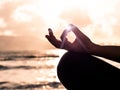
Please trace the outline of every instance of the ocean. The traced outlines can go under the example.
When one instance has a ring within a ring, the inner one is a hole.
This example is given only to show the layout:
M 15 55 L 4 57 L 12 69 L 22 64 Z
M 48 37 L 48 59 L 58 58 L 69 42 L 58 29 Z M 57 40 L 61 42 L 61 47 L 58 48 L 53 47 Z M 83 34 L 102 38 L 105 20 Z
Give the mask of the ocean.
M 60 56 L 56 54 L 51 52 L 52 50 L 46 53 L 42 53 L 37 51 L 4 51 L 0 52 L 0 90 L 16 90 L 20 89 L 27 90 L 66 90 L 59 81 L 59 80 L 56 73 L 56 68 L 58 63 L 60 59 Z
M 60 82 L 57 76 L 56 69 L 59 61 L 61 57 L 66 51 L 56 50 L 47 50 L 49 51 L 45 51 L 45 53 L 36 51 L 4 51 L 0 52 L 0 90 L 35 90 L 66 90 L 62 84 Z M 120 63 L 115 62 L 101 58 L 103 60 L 117 67 L 118 68 L 120 68 Z

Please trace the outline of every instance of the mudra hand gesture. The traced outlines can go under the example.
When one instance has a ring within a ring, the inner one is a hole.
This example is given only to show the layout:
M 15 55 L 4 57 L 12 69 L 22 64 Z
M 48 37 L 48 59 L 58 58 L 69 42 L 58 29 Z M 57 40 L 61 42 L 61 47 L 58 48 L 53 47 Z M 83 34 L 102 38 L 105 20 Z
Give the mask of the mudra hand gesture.
M 88 37 L 79 30 L 80 29 L 75 26 L 71 24 L 69 24 L 69 27 L 71 28 L 66 28 L 63 32 L 60 38 L 62 39 L 60 40 L 58 40 L 54 35 L 52 29 L 48 28 L 50 29 L 48 29 L 49 35 L 46 35 L 46 37 L 50 43 L 56 47 L 56 48 L 60 48 L 70 51 L 74 52 L 78 52 L 87 53 L 85 52 L 89 53 L 91 49 L 96 45 L 93 43 L 92 42 Z M 76 38 L 73 42 L 72 44 L 70 41 L 69 42 L 66 36 L 68 35 L 71 30 L 74 34 L 75 34 Z

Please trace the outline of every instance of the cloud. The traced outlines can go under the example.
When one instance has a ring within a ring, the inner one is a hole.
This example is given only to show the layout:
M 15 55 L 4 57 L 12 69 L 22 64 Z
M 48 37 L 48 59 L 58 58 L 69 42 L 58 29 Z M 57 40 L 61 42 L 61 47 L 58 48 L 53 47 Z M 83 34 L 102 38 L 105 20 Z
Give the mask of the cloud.
M 3 31 L 7 29 L 11 30 L 18 35 L 27 36 L 34 35 L 40 33 L 41 32 L 40 28 L 41 29 L 45 26 L 44 22 L 41 17 L 37 16 L 36 12 L 35 14 L 33 9 L 35 8 L 31 5 L 31 1 L 35 1 L 33 0 L 29 0 L 23 1 L 25 0 L 16 0 L 14 1 L 4 0 L 7 1 L 3 3 L 2 8 L 0 11 L 1 15 L 0 16 L 2 19 L 1 18 L 2 27 L 4 23 L 4 28 L 0 29 Z M 35 31 L 35 32 L 33 31 L 34 29 Z M 6 24 L 6 28 L 5 26 Z M 7 12 L 4 12 L 5 11 Z
M 120 7 L 120 5 L 119 7 L 120 1 L 118 0 L 68 0 L 0 0 L 0 36 L 3 37 L 3 36 L 10 37 L 14 36 L 14 40 L 10 39 L 12 43 L 11 45 L 14 49 L 14 45 L 17 45 L 20 49 L 19 43 L 27 42 L 26 43 L 26 47 L 33 48 L 36 46 L 35 44 L 38 44 L 37 47 L 39 47 L 42 43 L 44 47 L 41 48 L 53 48 L 53 47 L 44 37 L 46 33 L 47 35 L 47 29 L 50 27 L 54 29 L 55 35 L 59 37 L 65 27 L 64 26 L 69 23 L 72 23 L 76 25 L 95 42 L 100 43 L 115 43 L 120 44 L 119 36 L 120 36 L 119 30 L 120 28 L 120 10 L 119 12 Z M 8 42 L 7 41 L 8 38 L 4 39 L 1 39 L 2 42 Z M 21 39 L 16 39 L 15 38 L 20 38 L 21 36 Z M 5 43 L 4 44 L 4 46 L 7 47 Z M 21 48 L 23 48 L 22 45 L 21 43 Z M 51 3 L 46 3 L 47 1 Z M 24 38 L 26 39 L 24 42 Z M 31 43 L 36 43 L 34 44 Z
M 44 35 L 43 34 L 46 28 L 43 27 L 45 26 L 44 22 L 41 17 L 37 16 L 34 12 L 34 10 L 32 10 L 28 7 L 32 5 L 28 3 L 30 3 L 35 0 L 33 0 L 4 0 L 0 1 L 0 33 L 0 43 L 1 41 L 0 48 L 2 50 L 30 50 L 37 49 L 35 50 L 42 49 L 44 48 L 42 47 L 47 47 L 45 43 L 42 41 L 46 41 L 44 40 L 43 39 Z M 8 43 L 9 41 L 9 45 L 8 47 Z M 3 1 L 5 2 L 2 2 Z

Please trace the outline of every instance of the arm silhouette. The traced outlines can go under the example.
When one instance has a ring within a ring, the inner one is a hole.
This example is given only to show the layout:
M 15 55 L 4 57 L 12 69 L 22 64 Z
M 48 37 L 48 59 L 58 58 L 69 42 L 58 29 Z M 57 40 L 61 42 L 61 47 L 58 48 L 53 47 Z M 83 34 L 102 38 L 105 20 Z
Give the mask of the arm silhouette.
M 79 30 L 79 28 L 74 25 L 70 24 L 71 28 L 72 26 L 71 31 L 75 34 L 76 38 L 75 41 L 72 43 L 70 43 L 67 39 L 67 37 L 64 42 L 65 42 L 65 43 L 62 49 L 64 49 L 70 51 L 82 53 L 89 53 L 89 54 L 98 56 L 113 60 L 114 61 L 120 62 L 120 46 L 110 46 L 112 45 L 105 46 L 99 45 L 94 43 L 83 33 Z M 61 40 L 56 39 L 56 38 L 53 33 L 52 30 L 53 29 L 48 29 L 49 35 L 46 35 L 46 37 L 51 44 L 57 48 L 60 48 L 63 41 L 63 37 L 66 37 L 67 31 L 66 29 L 64 30 L 61 36 Z

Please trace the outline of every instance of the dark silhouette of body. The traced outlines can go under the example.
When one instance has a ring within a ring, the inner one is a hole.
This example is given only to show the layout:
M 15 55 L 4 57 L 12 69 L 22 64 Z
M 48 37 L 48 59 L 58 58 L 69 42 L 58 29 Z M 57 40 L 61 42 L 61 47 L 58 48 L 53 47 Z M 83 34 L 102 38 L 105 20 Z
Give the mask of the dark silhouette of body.
M 96 56 L 103 57 L 107 59 L 115 61 L 120 62 L 120 46 L 102 46 L 95 44 L 85 35 L 75 26 L 71 24 L 71 30 L 76 36 L 75 42 L 71 43 L 67 40 L 67 38 L 65 39 L 65 43 L 62 49 L 68 50 L 68 52 L 63 55 L 59 63 L 58 62 L 57 73 L 58 77 L 61 82 L 65 87 L 66 89 L 71 90 L 86 90 L 88 89 L 93 90 L 102 89 L 100 90 L 107 89 L 118 90 L 120 89 L 119 85 L 120 77 L 120 69 L 119 69 L 108 63 L 94 56 Z M 52 45 L 53 45 L 57 48 L 60 48 L 62 42 L 64 37 L 66 36 L 67 32 L 65 29 L 63 33 L 61 36 L 61 41 L 57 39 L 56 38 L 53 34 L 52 30 L 50 28 L 49 30 L 49 35 L 46 35 L 46 37 Z M 83 46 L 84 44 L 84 48 Z
M 61 82 L 66 88 L 66 89 L 71 90 L 89 90 L 87 89 L 94 90 L 98 90 L 98 88 L 102 90 L 110 88 L 113 90 L 117 90 L 120 89 L 119 83 L 120 79 L 120 70 L 117 68 L 108 63 L 101 60 L 95 57 L 90 55 L 91 54 L 85 54 L 72 52 L 68 52 L 64 54 L 59 63 L 57 69 L 57 73 L 59 78 Z

